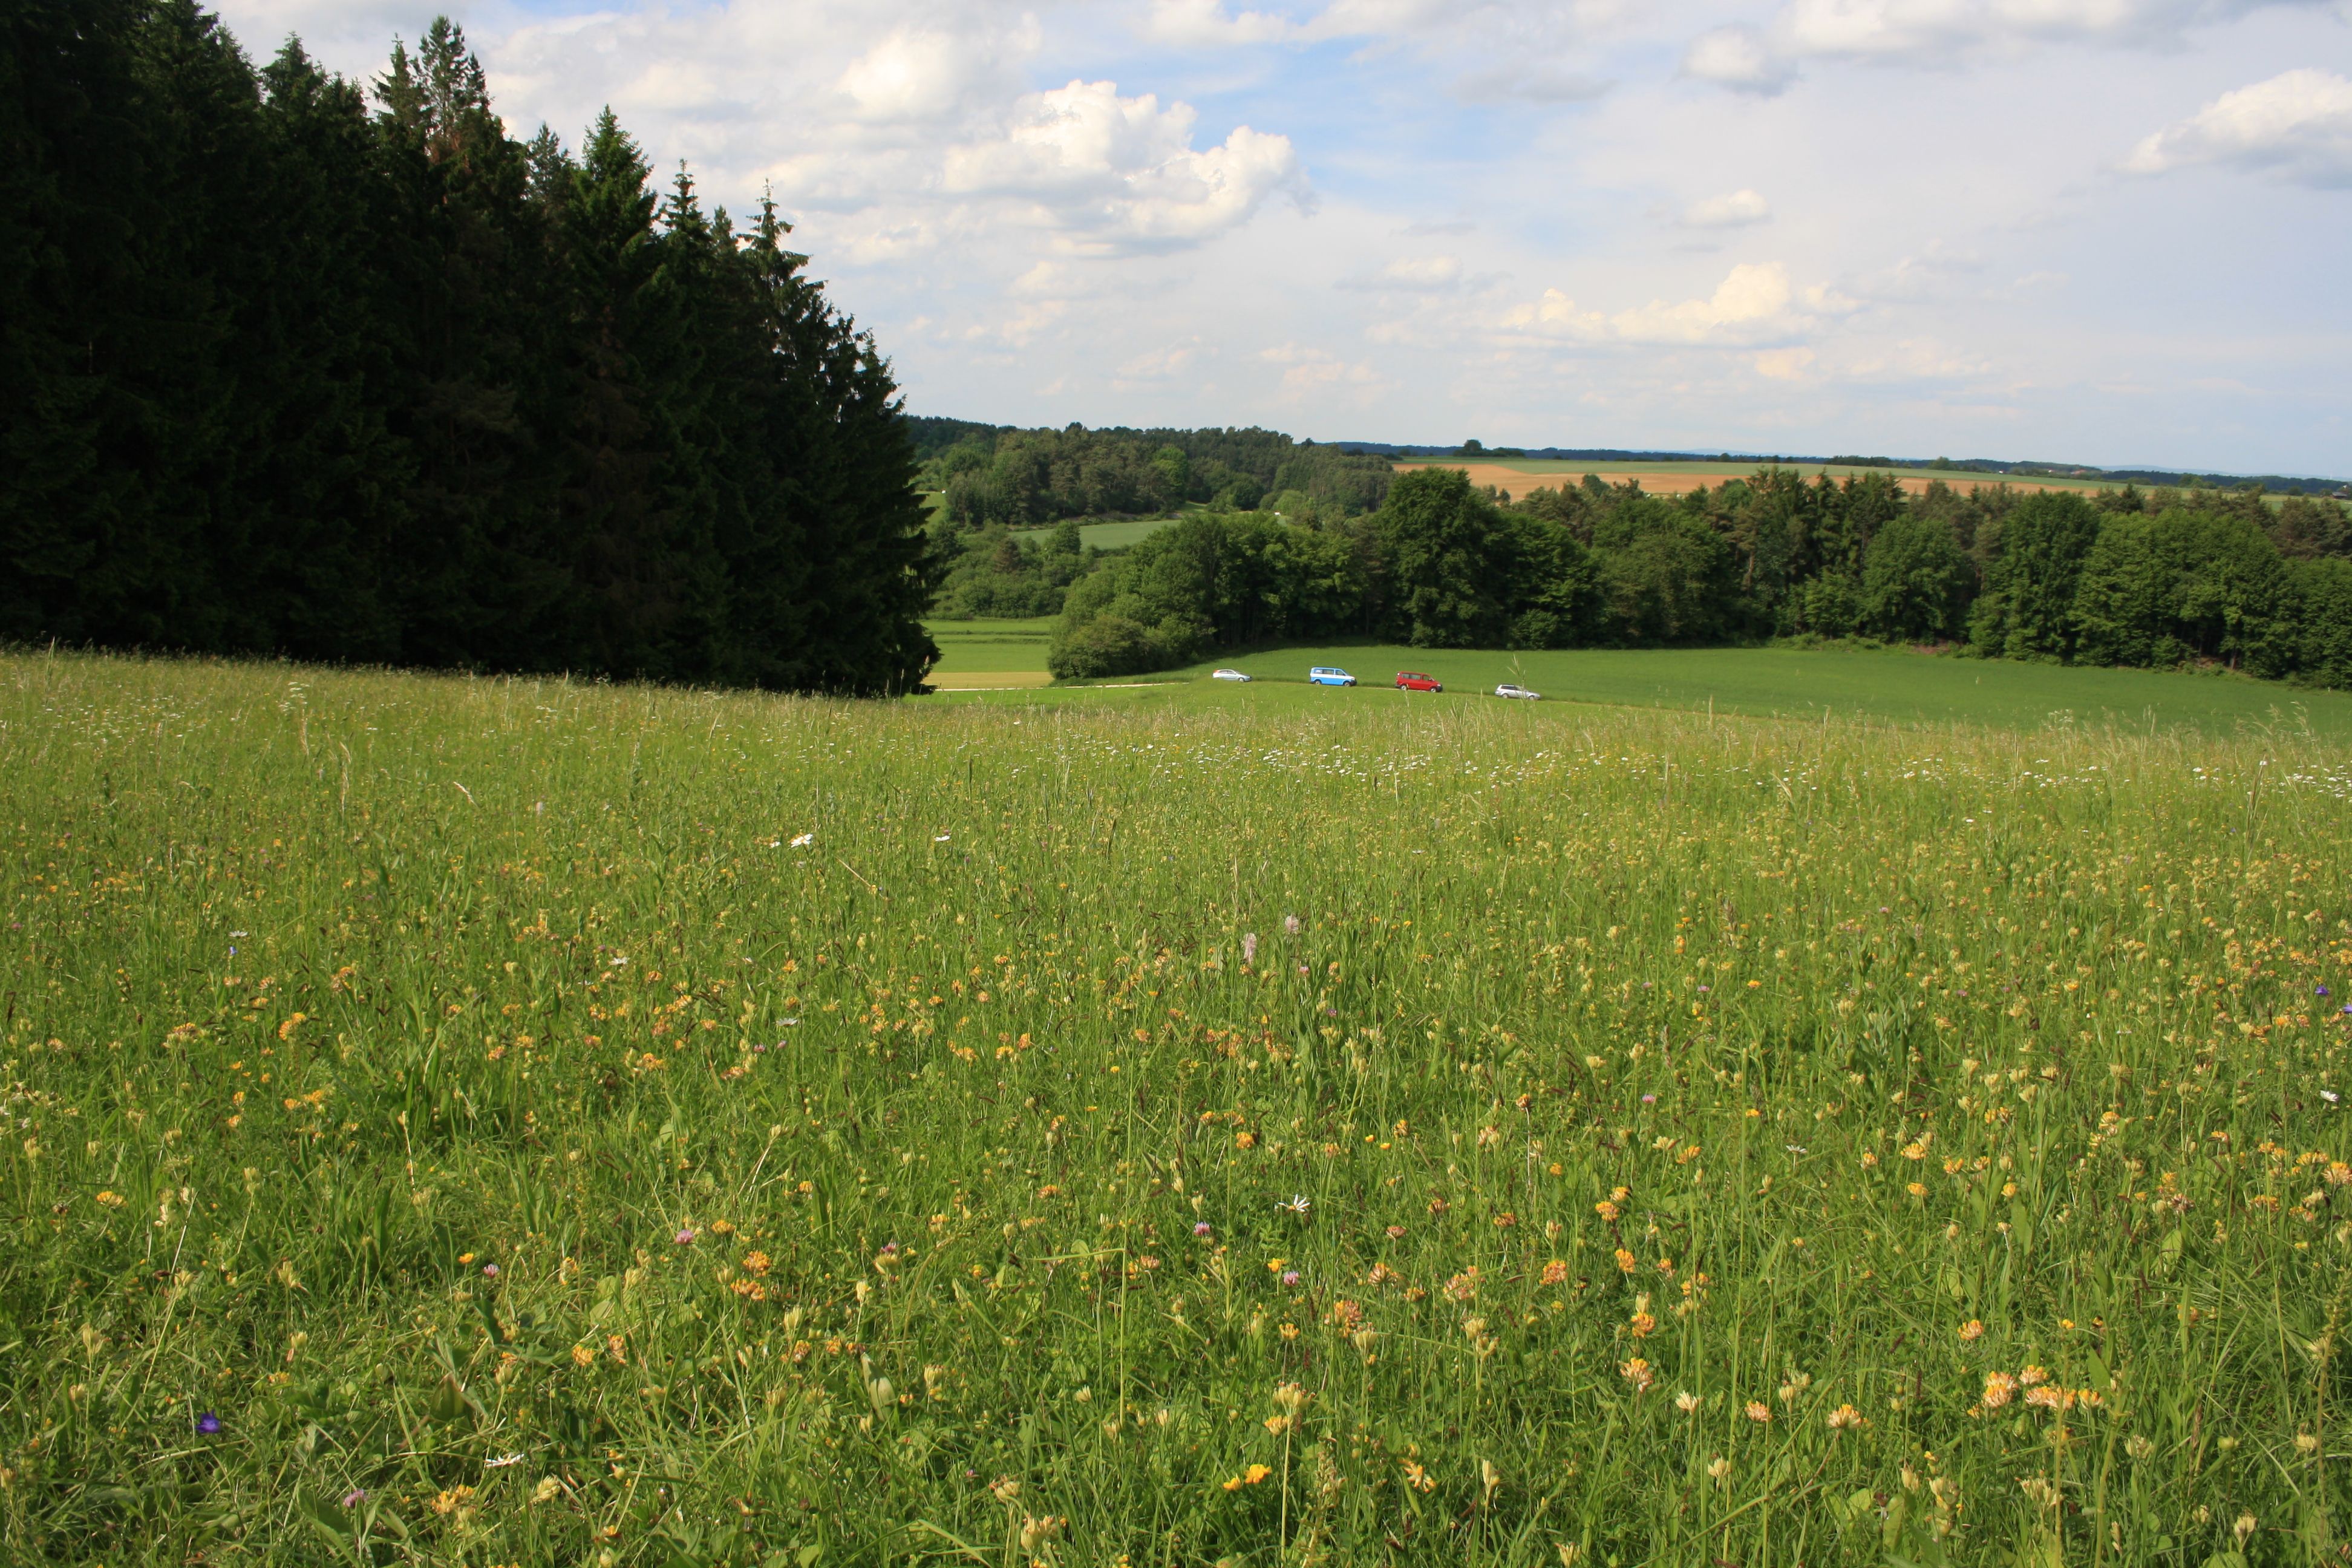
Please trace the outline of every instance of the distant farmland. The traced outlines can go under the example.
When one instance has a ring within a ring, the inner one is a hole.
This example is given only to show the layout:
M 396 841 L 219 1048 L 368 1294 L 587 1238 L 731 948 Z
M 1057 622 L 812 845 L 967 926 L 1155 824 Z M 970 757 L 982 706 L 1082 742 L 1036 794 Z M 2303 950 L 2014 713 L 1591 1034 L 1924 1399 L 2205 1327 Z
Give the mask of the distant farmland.
M 1591 472 L 1611 485 L 1636 481 L 1650 494 L 1673 496 L 1748 477 L 1770 465 L 1763 461 L 1620 463 L 1603 466 L 1563 460 L 1509 459 L 1470 462 L 1444 459 L 1414 459 L 1397 462 L 1398 471 L 1436 467 L 1462 469 L 1476 485 L 1496 487 L 1517 499 L 1538 488 L 1576 483 Z M 1911 495 L 1924 494 L 1931 483 L 1940 480 L 1963 492 L 1973 487 L 2004 485 L 2021 491 L 2063 490 L 2086 494 L 2118 487 L 2110 479 L 2042 477 L 2022 478 L 1970 471 L 1920 468 L 1889 468 L 1853 465 L 1786 464 L 1811 478 L 1823 472 L 1836 479 L 1868 473 L 1889 473 Z

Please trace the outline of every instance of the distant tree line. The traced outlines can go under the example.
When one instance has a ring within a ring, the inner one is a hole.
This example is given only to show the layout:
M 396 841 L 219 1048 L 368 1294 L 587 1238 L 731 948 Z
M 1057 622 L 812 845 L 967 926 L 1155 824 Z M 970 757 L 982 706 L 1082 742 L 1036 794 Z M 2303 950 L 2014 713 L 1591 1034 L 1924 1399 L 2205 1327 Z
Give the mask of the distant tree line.
M 923 488 L 944 494 L 946 517 L 961 528 L 1037 526 L 1067 518 L 1154 515 L 1196 502 L 1241 511 L 1268 507 L 1295 521 L 1336 520 L 1376 509 L 1391 481 L 1390 463 L 1260 429 L 1089 429 L 1075 424 L 1059 430 L 994 429 L 952 420 L 914 420 L 924 450 Z
M 919 623 L 932 587 L 914 451 L 889 372 L 871 341 L 829 303 L 770 205 L 744 230 L 700 204 L 684 170 L 660 193 L 638 148 L 607 111 L 574 154 L 544 128 L 525 142 L 506 134 L 460 32 L 443 19 L 367 89 L 319 69 L 294 42 L 256 70 L 216 19 L 186 0 L 17 0 L 0 24 L 0 637 L 865 692 L 910 689 L 937 654 Z
M 1979 486 L 1964 494 L 1938 481 L 1916 499 L 1884 473 L 1809 481 L 1792 468 L 1764 468 L 1748 479 L 1670 499 L 1587 476 L 1580 485 L 1539 489 L 1513 503 L 1454 470 L 1431 468 L 1400 477 L 1373 514 L 1297 526 L 1263 514 L 1197 513 L 1099 563 L 1070 586 L 1050 659 L 1056 675 L 1079 678 L 1167 668 L 1255 643 L 1358 635 L 1421 646 L 1545 648 L 1722 643 L 1792 637 L 1960 644 L 1987 656 L 2159 667 L 2205 661 L 2331 686 L 2352 686 L 2352 520 L 2338 502 L 2293 496 L 2275 507 L 2257 490 L 2120 489 L 2092 496 Z

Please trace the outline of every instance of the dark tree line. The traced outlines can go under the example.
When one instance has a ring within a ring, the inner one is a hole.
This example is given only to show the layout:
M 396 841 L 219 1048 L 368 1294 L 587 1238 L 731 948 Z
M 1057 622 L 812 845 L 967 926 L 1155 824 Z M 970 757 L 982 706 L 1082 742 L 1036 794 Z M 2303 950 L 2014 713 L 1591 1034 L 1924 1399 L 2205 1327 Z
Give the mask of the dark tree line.
M 806 273 L 770 205 L 744 230 L 701 205 L 685 171 L 658 192 L 640 149 L 606 112 L 574 153 L 546 130 L 518 142 L 492 112 L 480 66 L 446 18 L 367 89 L 318 68 L 293 41 L 257 70 L 217 21 L 188 0 L 15 0 L 0 16 L 0 637 L 115 646 L 867 692 L 910 689 L 936 654 L 919 622 L 931 589 L 914 452 L 887 364 Z
M 1034 526 L 1068 518 L 1157 514 L 1193 501 L 1241 511 L 1267 507 L 1294 521 L 1343 518 L 1376 509 L 1391 481 L 1390 463 L 1260 429 L 1066 429 L 1014 430 L 940 419 L 915 421 L 925 445 L 924 488 L 945 495 L 946 516 L 961 528 Z
M 1986 656 L 2165 667 L 2202 660 L 2329 686 L 2352 686 L 2352 521 L 2336 502 L 2293 496 L 2275 508 L 2258 491 L 2114 489 L 2093 496 L 1980 486 L 1963 494 L 1939 482 L 1912 498 L 1889 475 L 1865 474 L 1839 482 L 1771 467 L 1748 479 L 1669 499 L 1589 476 L 1579 485 L 1541 489 L 1516 502 L 1473 487 L 1459 470 L 1424 468 L 1400 478 L 1374 514 L 1300 527 L 1261 514 L 1197 514 L 1103 562 L 1069 588 L 1052 659 L 1057 675 L 1101 675 L 1171 667 L 1251 643 L 1353 635 L 1430 647 L 1549 647 L 1685 645 L 1812 637 L 1964 644 Z

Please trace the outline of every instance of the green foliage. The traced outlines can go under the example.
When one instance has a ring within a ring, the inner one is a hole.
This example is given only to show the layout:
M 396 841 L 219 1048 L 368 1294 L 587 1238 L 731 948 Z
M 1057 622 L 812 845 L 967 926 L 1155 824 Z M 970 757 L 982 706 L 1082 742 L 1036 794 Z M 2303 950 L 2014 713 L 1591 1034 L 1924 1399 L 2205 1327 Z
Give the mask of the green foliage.
M 908 431 L 880 355 L 805 276 L 772 210 L 745 233 L 700 205 L 684 173 L 666 197 L 649 187 L 646 160 L 608 112 L 574 160 L 547 131 L 522 143 L 508 137 L 462 33 L 444 17 L 394 56 L 373 95 L 320 71 L 293 42 L 257 74 L 215 20 L 183 0 L 128 0 L 72 8 L 43 1 L 13 14 L 5 40 L 0 290 L 0 637 L 864 692 L 909 689 L 933 655 L 918 622 L 930 589 Z
M 906 423 L 918 461 L 927 464 L 953 447 L 965 447 L 976 448 L 984 457 L 996 434 L 996 427 L 984 424 L 939 416 L 909 416 Z
M 1059 527 L 1024 537 L 996 525 L 968 531 L 950 528 L 940 532 L 937 544 L 954 554 L 936 593 L 933 615 L 945 619 L 1050 616 L 1060 614 L 1068 586 L 1089 568 L 1094 553 L 1084 546 L 1076 524 L 1066 521 Z
M 2072 652 L 2075 627 L 2073 608 L 2078 576 L 2099 532 L 2099 514 L 2084 499 L 2072 494 L 2044 492 L 2019 502 L 2002 521 L 1999 554 L 1991 565 L 1971 619 L 1970 637 L 1979 649 L 2012 658 L 2065 658 Z
M 1099 679 L 1145 672 L 1181 663 L 1197 639 L 1189 626 L 1179 625 L 1165 637 L 1118 613 L 1104 610 L 1057 636 L 1048 654 L 1048 670 L 1058 679 Z
M 1000 437 L 982 467 L 975 447 L 958 447 L 934 470 L 945 476 L 948 517 L 961 526 L 1026 525 L 1070 517 L 1159 511 L 1182 500 L 1142 443 L 1073 426 L 1062 431 L 1015 432 Z
M 1921 510 L 1906 510 L 1889 519 L 1879 527 L 1866 549 L 1857 606 L 1859 624 L 1873 636 L 1890 640 L 1941 641 L 1961 631 L 1976 575 L 1950 526 Z
M 1513 510 L 1502 513 L 1498 543 L 1502 574 L 1515 587 L 1509 605 L 1508 646 L 1514 648 L 1558 648 L 1582 645 L 1593 640 L 1601 605 L 1590 553 L 1570 528 L 1524 510 Z
M 1220 689 L 1215 710 L 1122 707 L 1115 692 L 1006 710 L 69 657 L 13 658 L 0 684 L 6 891 L 0 1169 L 0 1560 L 15 1563 L 692 1563 L 703 1568 L 906 1562 L 1449 1563 L 2326 1563 L 2352 1514 L 2336 1431 L 2352 1268 L 2343 1222 L 2347 862 L 2339 742 L 2045 727 L 2021 735 L 1295 690 Z M 2153 683 L 2126 672 L 1977 668 L 2026 682 Z
M 2196 658 L 2245 665 L 2262 674 L 2280 674 L 2295 663 L 2288 628 L 2277 619 L 2285 605 L 2286 570 L 2275 547 L 2256 526 L 2242 518 L 2172 509 L 2155 515 L 2119 513 L 2105 520 L 2083 568 L 2074 607 L 2078 653 L 2090 662 L 2168 667 Z
M 2352 517 L 2341 504 L 2301 496 L 2287 497 L 2272 518 L 2265 520 L 2268 532 L 2283 556 L 2305 560 L 2352 556 Z
M 1365 596 L 1360 542 L 1350 535 L 1295 528 L 1263 514 L 1198 512 L 1157 531 L 1120 555 L 1110 557 L 1070 590 L 1049 667 L 1057 677 L 1134 672 L 1179 666 L 1216 648 L 1327 634 L 1355 626 Z M 1115 624 L 1097 632 L 1087 630 L 1096 618 L 1108 616 Z
M 1800 633 L 1832 637 L 1848 637 L 1858 630 L 1862 609 L 1861 586 L 1851 575 L 1839 572 L 1822 574 L 1802 582 L 1793 592 L 1790 626 Z
M 2302 678 L 2320 686 L 2352 690 L 2352 561 L 2337 558 L 2290 562 L 2287 581 L 2289 595 L 2282 615 L 2293 641 L 2293 666 Z
M 1150 458 L 1150 462 L 1160 473 L 1162 483 L 1171 493 L 1181 495 L 1188 493 L 1190 483 L 1190 461 L 1182 447 L 1170 445 L 1160 447 Z
M 1226 510 L 1251 510 L 1275 493 L 1294 493 L 1331 521 L 1377 507 L 1390 482 L 1390 466 L 1377 458 L 1355 456 L 1264 430 L 1170 430 L 1093 429 L 1074 424 L 1061 430 L 961 432 L 957 442 L 940 447 L 925 468 L 927 488 L 945 490 L 950 518 L 966 528 L 992 523 L 1021 526 L 1075 517 L 1153 513 L 1196 500 Z
M 1500 642 L 1507 620 L 1498 566 L 1501 530 L 1496 507 L 1473 489 L 1461 470 L 1433 468 L 1412 470 L 1397 479 L 1375 521 L 1388 584 L 1386 616 L 1399 637 L 1415 647 L 1473 647 Z
M 1720 533 L 1690 510 L 1645 498 L 1622 500 L 1593 523 L 1592 560 L 1602 605 L 1601 641 L 1643 645 L 1712 641 L 1738 631 L 1735 552 Z

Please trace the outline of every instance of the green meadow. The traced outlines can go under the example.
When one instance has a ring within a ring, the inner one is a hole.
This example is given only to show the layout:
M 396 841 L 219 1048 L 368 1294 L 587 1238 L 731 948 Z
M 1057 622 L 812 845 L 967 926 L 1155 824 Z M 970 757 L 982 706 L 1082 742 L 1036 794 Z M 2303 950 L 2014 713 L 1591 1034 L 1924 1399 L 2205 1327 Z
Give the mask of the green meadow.
M 2069 683 L 1969 698 L 2004 667 L 1725 655 L 1713 666 L 1546 655 L 1543 704 L 1255 684 L 855 703 L 585 684 L 21 654 L 0 661 L 0 821 L 6 828 L 0 1279 L 0 1560 L 87 1564 L 2336 1564 L 2352 1519 L 2342 1422 L 2352 1261 L 2345 1113 L 2352 779 L 2336 710 L 2221 719 Z M 1901 670 L 1926 726 L 1844 700 L 1864 668 Z M 1485 682 L 1494 657 L 1416 654 L 1405 664 Z
M 2218 671 L 2200 674 L 2073 667 L 1862 647 L 1518 651 L 1426 649 L 1381 643 L 1265 649 L 1096 688 L 1079 682 L 985 700 L 1225 710 L 1254 713 L 1329 711 L 1340 704 L 1420 704 L 1422 711 L 1494 703 L 1493 688 L 1507 681 L 1536 689 L 1546 704 L 1686 710 L 1815 721 L 1847 720 L 1907 726 L 2092 731 L 2157 734 L 2178 731 L 2208 737 L 2295 735 L 2340 742 L 2352 739 L 2352 694 L 2297 687 Z M 944 652 L 935 682 L 950 686 L 977 671 L 1043 672 L 1054 620 L 926 623 Z M 1349 668 L 1361 683 L 1354 689 L 1307 687 L 1307 670 L 1317 664 Z M 1405 669 L 1433 674 L 1447 689 L 1442 695 L 1398 692 L 1393 679 Z M 1254 678 L 1247 687 L 1207 679 L 1219 668 L 1237 668 Z M 967 701 L 958 692 L 929 700 Z
M 941 653 L 929 679 L 935 683 L 953 684 L 956 678 L 981 673 L 1029 673 L 1043 677 L 1046 668 L 1046 656 L 1057 617 L 1045 616 L 1021 619 L 928 620 L 923 625 Z
M 1087 546 L 1108 551 L 1126 548 L 1180 520 L 1176 515 L 1081 524 L 1079 531 L 1083 542 Z
M 1400 670 L 1431 673 L 1448 689 L 1438 700 L 1490 701 L 1495 686 L 1508 681 L 1538 690 L 1546 701 L 1698 710 L 1818 721 L 1847 717 L 1910 725 L 1990 725 L 2015 730 L 2075 726 L 2147 732 L 2183 728 L 2206 734 L 2300 733 L 2341 742 L 2352 739 L 2352 693 L 2301 689 L 2244 677 L 2070 667 L 1853 647 L 1524 651 L 1436 650 L 1389 645 L 1284 648 L 1235 657 L 1176 673 L 1176 679 L 1202 679 L 1213 668 L 1237 668 L 1261 682 L 1304 684 L 1308 668 L 1326 664 L 1346 668 L 1359 678 L 1359 689 L 1314 689 L 1314 699 L 1432 701 L 1429 694 L 1398 692 L 1392 683 Z

